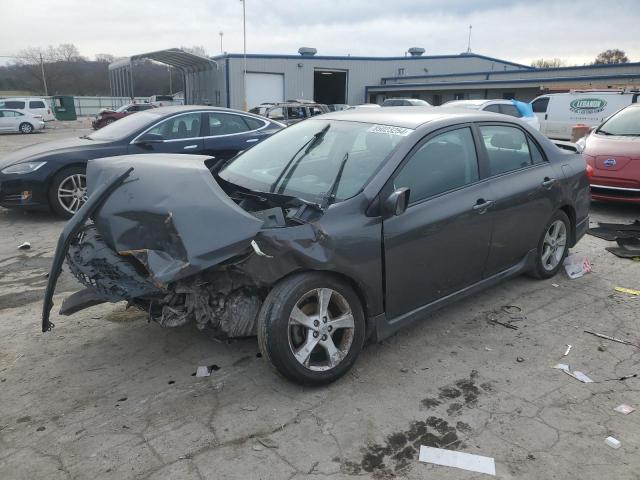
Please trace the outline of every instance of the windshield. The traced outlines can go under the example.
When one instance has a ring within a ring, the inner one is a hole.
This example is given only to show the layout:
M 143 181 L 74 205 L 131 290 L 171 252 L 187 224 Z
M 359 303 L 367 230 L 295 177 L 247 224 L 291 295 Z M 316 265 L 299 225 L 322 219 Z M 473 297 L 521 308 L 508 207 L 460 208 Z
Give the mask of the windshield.
M 110 141 L 123 139 L 135 133 L 140 129 L 160 119 L 158 115 L 147 112 L 139 112 L 123 118 L 106 126 L 87 136 L 89 139 L 101 141 Z
M 606 135 L 633 136 L 640 136 L 640 107 L 628 107 L 615 114 L 602 124 L 595 132 Z
M 412 133 L 411 129 L 347 121 L 323 120 L 319 118 L 302 122 L 283 130 L 239 156 L 219 172 L 219 177 L 228 182 L 255 191 L 277 193 L 301 198 L 315 203 L 324 204 L 330 196 L 332 201 L 341 201 L 358 194 L 381 165 L 383 161 L 406 135 Z

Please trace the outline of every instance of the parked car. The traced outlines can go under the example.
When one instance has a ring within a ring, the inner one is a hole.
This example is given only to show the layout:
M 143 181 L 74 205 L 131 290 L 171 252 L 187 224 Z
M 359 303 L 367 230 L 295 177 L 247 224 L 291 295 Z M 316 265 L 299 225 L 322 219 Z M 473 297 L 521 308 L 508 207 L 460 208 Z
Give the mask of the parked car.
M 383 101 L 382 105 L 383 107 L 400 106 L 430 106 L 430 104 L 424 100 L 412 98 L 388 98 Z
M 37 116 L 25 111 L 21 111 L 8 109 L 0 108 L 0 132 L 11 133 L 20 133 L 27 134 L 44 129 L 45 124 L 41 116 Z
M 619 110 L 633 103 L 637 103 L 640 92 L 609 89 L 607 90 L 575 90 L 567 93 L 549 94 L 538 97 L 531 102 L 534 112 L 539 119 L 542 133 L 551 138 L 565 140 L 570 140 L 572 128 L 578 124 L 594 127 Z
M 96 130 L 112 123 L 131 114 L 157 107 L 155 105 L 147 103 L 133 103 L 131 104 L 123 105 L 115 110 L 107 109 L 102 109 L 92 122 L 92 127 Z
M 308 101 L 296 100 L 273 103 L 264 103 L 257 107 L 251 109 L 249 112 L 289 125 L 293 124 L 314 116 L 329 112 L 329 108 L 325 105 Z
M 587 231 L 590 194 L 582 155 L 562 152 L 539 132 L 507 116 L 479 112 L 413 107 L 392 109 L 357 109 L 327 114 L 283 130 L 222 166 L 213 167 L 210 158 L 167 155 L 140 155 L 88 162 L 89 201 L 65 228 L 58 245 L 45 296 L 42 330 L 50 330 L 49 313 L 58 274 L 65 257 L 72 272 L 87 288 L 65 299 L 60 312 L 67 315 L 94 304 L 125 300 L 149 313 L 162 326 L 177 326 L 192 322 L 221 339 L 257 335 L 261 352 L 286 378 L 309 385 L 334 381 L 352 366 L 366 340 L 379 341 L 438 308 L 510 277 L 526 272 L 543 279 L 557 274 L 568 251 Z
M 16 97 L 14 98 L 10 98 L 0 99 L 0 108 L 18 110 L 27 112 L 35 116 L 41 116 L 43 121 L 51 121 L 56 119 L 47 100 L 37 97 Z
M 441 106 L 445 108 L 464 108 L 503 114 L 518 118 L 524 121 L 534 128 L 540 131 L 540 123 L 536 115 L 534 114 L 530 104 L 514 100 L 508 100 L 496 99 L 492 100 L 482 99 L 474 100 L 457 100 L 446 102 Z
M 152 109 L 130 115 L 89 135 L 32 145 L 0 157 L 0 206 L 11 208 L 50 209 L 60 216 L 68 218 L 76 212 L 86 200 L 86 186 L 85 171 L 87 161 L 91 159 L 139 153 L 155 153 L 159 152 L 213 155 L 217 161 L 224 161 L 258 143 L 283 127 L 282 124 L 243 112 L 222 108 L 187 106 L 172 106 Z
M 590 177 L 592 198 L 596 200 L 635 203 L 640 204 L 640 104 L 633 104 L 616 113 L 586 136 L 577 141 L 577 145 L 581 150 L 590 171 Z
M 326 106 L 329 108 L 327 109 L 332 112 L 336 111 L 340 111 L 348 109 L 351 106 L 347 104 L 330 104 Z

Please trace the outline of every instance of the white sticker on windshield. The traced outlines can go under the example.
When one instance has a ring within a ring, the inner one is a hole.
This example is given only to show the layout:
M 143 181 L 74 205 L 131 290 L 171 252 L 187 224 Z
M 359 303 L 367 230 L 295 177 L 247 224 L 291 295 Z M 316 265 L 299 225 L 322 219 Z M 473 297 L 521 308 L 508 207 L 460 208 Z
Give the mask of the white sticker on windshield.
M 399 127 L 383 125 L 374 125 L 368 129 L 368 132 L 393 135 L 402 136 L 407 136 L 414 130 L 407 128 Z

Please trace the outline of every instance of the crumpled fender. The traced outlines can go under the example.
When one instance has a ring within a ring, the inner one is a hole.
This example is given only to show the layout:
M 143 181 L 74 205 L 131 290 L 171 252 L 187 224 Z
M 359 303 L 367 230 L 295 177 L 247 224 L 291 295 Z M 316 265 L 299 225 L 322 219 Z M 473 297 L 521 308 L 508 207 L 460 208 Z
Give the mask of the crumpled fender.
M 130 179 L 118 189 L 118 194 L 108 197 L 93 220 L 106 243 L 121 255 L 130 255 L 144 265 L 156 285 L 164 285 L 195 274 L 251 249 L 251 241 L 260 230 L 263 221 L 249 214 L 230 199 L 214 179 L 204 162 L 209 157 L 194 155 L 142 154 L 89 161 L 87 171 L 88 190 L 91 192 L 125 166 L 135 167 Z

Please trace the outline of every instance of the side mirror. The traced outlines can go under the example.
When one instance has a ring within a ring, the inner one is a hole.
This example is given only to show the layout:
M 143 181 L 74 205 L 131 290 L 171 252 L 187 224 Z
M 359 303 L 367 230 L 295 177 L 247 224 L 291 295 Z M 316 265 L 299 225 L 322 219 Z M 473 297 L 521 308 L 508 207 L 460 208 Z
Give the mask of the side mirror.
M 397 216 L 402 214 L 407 209 L 409 201 L 410 195 L 410 189 L 403 187 L 398 189 L 397 189 L 384 201 L 383 206 L 383 210 L 385 215 L 393 215 Z
M 165 140 L 163 136 L 159 134 L 151 133 L 145 133 L 137 139 L 134 143 L 137 144 L 143 144 L 160 143 L 164 141 Z

